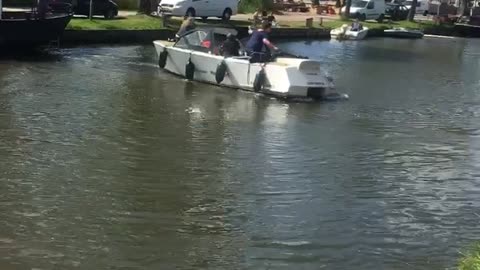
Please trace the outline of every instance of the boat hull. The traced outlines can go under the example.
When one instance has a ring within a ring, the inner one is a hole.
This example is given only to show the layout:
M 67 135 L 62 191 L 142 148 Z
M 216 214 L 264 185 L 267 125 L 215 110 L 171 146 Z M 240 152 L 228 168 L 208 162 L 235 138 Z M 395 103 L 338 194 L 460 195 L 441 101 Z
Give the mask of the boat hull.
M 5 12 L 0 21 L 0 46 L 32 47 L 48 44 L 50 41 L 55 40 L 62 36 L 65 28 L 69 22 L 72 16 L 71 14 L 66 14 L 52 15 L 42 19 L 32 18 L 28 18 L 27 13 L 17 13 Z
M 418 31 L 398 30 L 384 30 L 384 36 L 387 37 L 395 38 L 410 39 L 418 39 L 423 38 L 424 34 L 422 32 Z
M 473 37 L 477 38 L 480 37 L 480 26 L 467 24 L 462 24 L 458 23 L 454 25 L 454 29 L 456 34 L 461 37 Z
M 167 45 L 161 41 L 155 41 L 154 44 L 158 55 L 165 51 L 167 52 L 167 56 L 164 69 L 175 74 L 186 77 L 186 66 L 190 61 L 195 66 L 193 80 L 203 82 L 251 91 L 255 91 L 255 78 L 257 78 L 263 69 L 265 78 L 261 92 L 267 94 L 285 98 L 307 97 L 321 99 L 333 91 L 333 84 L 319 69 L 319 63 L 315 61 L 300 59 L 279 58 L 276 62 L 269 63 L 264 66 L 260 63 L 250 63 L 247 57 L 238 57 L 224 58 L 224 57 L 207 53 L 177 48 Z M 226 74 L 223 80 L 217 84 L 217 69 L 222 62 L 226 65 Z
M 330 32 L 331 38 L 343 40 L 361 40 L 366 38 L 368 33 L 368 28 L 364 27 L 365 28 L 359 31 L 351 31 L 349 26 L 345 31 L 340 27 L 341 28 L 332 29 Z

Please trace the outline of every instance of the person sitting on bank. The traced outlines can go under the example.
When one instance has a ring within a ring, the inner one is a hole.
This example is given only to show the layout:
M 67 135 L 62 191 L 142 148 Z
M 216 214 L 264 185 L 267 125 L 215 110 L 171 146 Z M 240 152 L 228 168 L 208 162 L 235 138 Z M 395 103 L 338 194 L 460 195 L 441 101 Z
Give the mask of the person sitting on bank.
M 195 29 L 196 27 L 195 23 L 194 22 L 194 18 L 192 17 L 187 17 L 182 23 L 179 30 L 175 35 L 177 39 L 184 35 L 190 31 Z
M 274 15 L 273 10 L 270 15 L 270 16 L 267 17 L 267 21 L 271 23 L 272 25 L 272 27 L 276 27 L 277 25 L 276 19 Z
M 262 13 L 260 9 L 258 7 L 253 15 L 253 25 L 255 26 L 259 23 L 261 23 L 262 19 L 261 17 Z
M 351 25 L 351 31 L 359 31 L 363 30 L 363 25 L 358 21 L 360 20 L 356 19 L 355 20 Z
M 262 10 L 261 16 L 262 20 L 262 21 L 267 20 L 268 20 L 268 14 L 266 10 Z
M 246 45 L 246 50 L 248 54 L 251 58 L 251 63 L 260 62 L 265 62 L 269 59 L 265 53 L 262 53 L 264 45 L 269 49 L 272 49 L 278 52 L 278 48 L 272 43 L 268 40 L 268 35 L 271 31 L 272 27 L 271 23 L 267 22 L 264 22 L 261 29 L 259 29 L 253 32 L 249 40 Z
M 222 56 L 226 57 L 239 56 L 240 45 L 236 37 L 232 33 L 228 33 L 227 36 L 227 38 L 223 44 L 220 51 Z

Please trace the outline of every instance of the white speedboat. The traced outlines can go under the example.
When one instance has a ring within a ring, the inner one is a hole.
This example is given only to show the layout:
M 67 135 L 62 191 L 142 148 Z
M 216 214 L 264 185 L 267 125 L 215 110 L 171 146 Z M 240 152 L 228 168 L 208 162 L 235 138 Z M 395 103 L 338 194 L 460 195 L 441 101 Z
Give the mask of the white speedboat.
M 278 56 L 265 63 L 251 63 L 251 58 L 241 52 L 240 56 L 226 57 L 219 55 L 219 48 L 229 33 L 236 35 L 237 31 L 233 29 L 216 28 L 194 30 L 181 37 L 177 42 L 153 41 L 159 58 L 159 64 L 160 68 L 192 80 L 274 95 L 287 98 L 308 97 L 315 99 L 326 99 L 340 97 L 333 92 L 334 86 L 331 78 L 325 75 L 318 61 L 292 57 Z
M 352 31 L 350 26 L 349 26 L 345 24 L 341 26 L 343 27 L 336 28 L 331 30 L 330 32 L 331 38 L 333 38 L 341 40 L 360 40 L 364 39 L 367 35 L 368 33 L 368 29 L 367 27 L 363 27 L 363 29 L 358 31 Z
M 392 29 L 388 29 L 384 30 L 384 36 L 387 37 L 399 38 L 416 39 L 422 38 L 424 35 L 423 31 L 410 29 L 402 28 L 394 28 Z

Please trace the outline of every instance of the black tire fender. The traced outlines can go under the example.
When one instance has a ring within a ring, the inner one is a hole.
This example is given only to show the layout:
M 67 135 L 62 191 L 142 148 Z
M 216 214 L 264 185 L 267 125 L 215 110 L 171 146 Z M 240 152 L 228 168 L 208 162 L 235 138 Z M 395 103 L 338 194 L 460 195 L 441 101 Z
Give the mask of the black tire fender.
M 216 82 L 219 84 L 224 80 L 226 73 L 227 69 L 227 65 L 226 65 L 225 61 L 222 61 L 217 67 L 215 75 Z
M 195 66 L 191 60 L 191 58 L 190 57 L 185 67 L 185 77 L 189 80 L 193 80 L 194 78 Z
M 259 92 L 262 91 L 266 78 L 265 70 L 262 68 L 258 74 L 256 75 L 253 83 L 253 87 L 255 92 Z
M 166 48 L 160 53 L 158 63 L 160 68 L 165 68 L 168 56 L 168 53 Z

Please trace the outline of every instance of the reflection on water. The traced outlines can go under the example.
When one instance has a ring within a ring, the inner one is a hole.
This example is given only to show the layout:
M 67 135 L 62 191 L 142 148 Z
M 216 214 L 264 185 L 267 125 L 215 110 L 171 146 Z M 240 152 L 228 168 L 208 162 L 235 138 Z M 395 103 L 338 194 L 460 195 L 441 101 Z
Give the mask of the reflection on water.
M 442 269 L 454 266 L 460 249 L 477 238 L 480 185 L 478 181 L 479 131 L 478 61 L 473 57 L 480 52 L 477 40 L 403 41 L 381 39 L 362 42 L 291 42 L 280 45 L 286 50 L 320 59 L 335 78 L 340 92 L 347 92 L 352 100 L 340 103 L 289 103 L 249 93 L 186 81 L 157 69 L 153 47 L 82 48 L 64 49 L 37 61 L 26 57 L 18 61 L 3 59 L 0 63 L 0 230 L 0 269 L 244 269 Z

